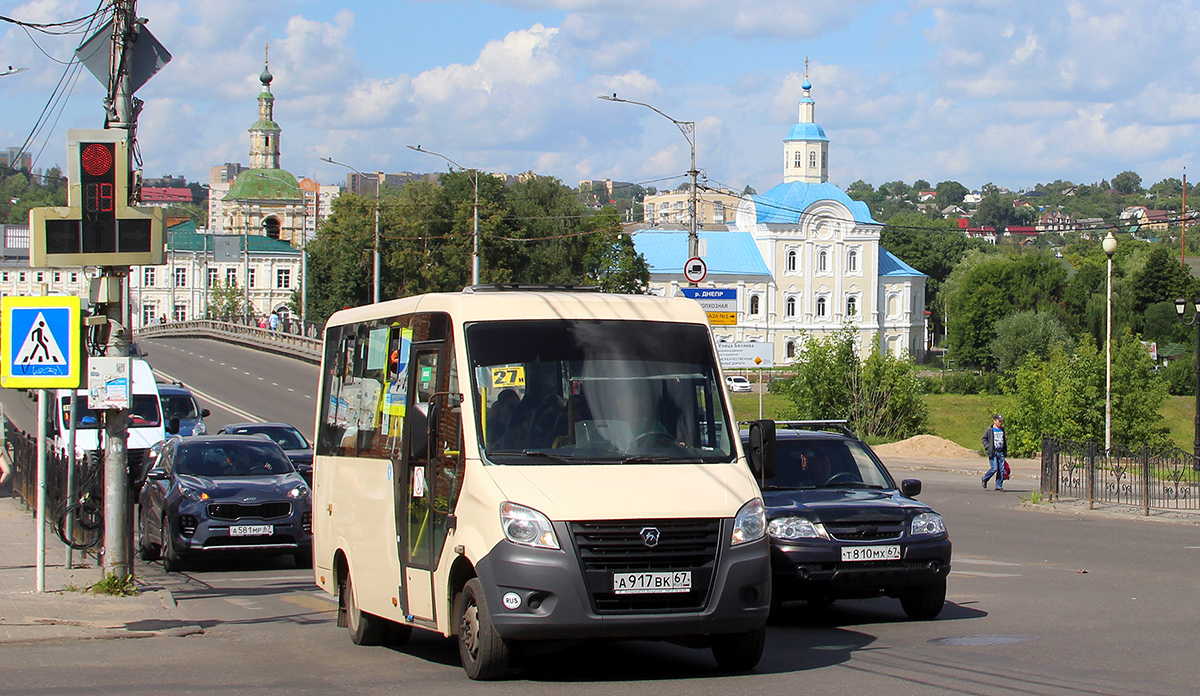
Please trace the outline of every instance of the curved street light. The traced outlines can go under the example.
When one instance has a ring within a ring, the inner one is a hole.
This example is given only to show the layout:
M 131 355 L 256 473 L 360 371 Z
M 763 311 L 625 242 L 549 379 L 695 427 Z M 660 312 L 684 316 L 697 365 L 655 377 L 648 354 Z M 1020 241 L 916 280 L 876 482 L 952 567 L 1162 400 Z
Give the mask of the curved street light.
M 657 113 L 675 124 L 688 142 L 690 147 L 691 163 L 688 173 L 691 180 L 691 190 L 689 202 L 689 218 L 688 255 L 689 259 L 699 257 L 699 248 L 697 226 L 697 179 L 698 171 L 696 167 L 695 130 L 695 121 L 680 121 L 671 117 L 652 105 L 640 102 L 618 98 L 615 92 L 612 96 L 602 95 L 597 98 L 605 101 L 634 104 L 645 107 Z M 696 286 L 696 282 L 690 282 L 689 285 Z
M 441 158 L 463 171 L 472 171 L 474 188 L 473 225 L 472 277 L 471 285 L 479 285 L 480 268 L 479 245 L 479 221 L 478 217 L 479 207 L 479 169 L 469 169 L 461 165 L 444 155 L 424 149 L 419 145 L 407 145 L 409 149 Z
M 1195 427 L 1193 457 L 1193 468 L 1200 471 L 1200 296 L 1191 302 L 1194 309 L 1189 319 L 1184 319 L 1186 309 L 1189 301 L 1180 296 L 1174 303 L 1178 314 L 1186 326 L 1196 326 L 1196 334 L 1195 399 L 1196 403 L 1195 420 Z
M 380 232 L 379 227 L 380 205 L 380 191 L 382 183 L 376 178 L 374 230 L 373 277 L 373 303 L 379 303 L 381 298 L 380 285 Z M 326 157 L 320 159 L 325 162 L 347 168 L 365 179 L 367 175 L 350 165 Z

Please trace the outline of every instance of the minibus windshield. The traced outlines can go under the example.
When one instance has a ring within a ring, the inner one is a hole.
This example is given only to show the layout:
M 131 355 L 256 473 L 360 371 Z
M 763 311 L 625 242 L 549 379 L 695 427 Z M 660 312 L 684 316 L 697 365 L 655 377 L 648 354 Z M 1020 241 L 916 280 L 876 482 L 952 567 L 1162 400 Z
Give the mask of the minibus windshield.
M 472 381 L 482 412 L 475 413 L 485 457 L 494 464 L 701 463 L 733 461 L 735 453 L 708 328 L 697 324 L 619 320 L 528 320 L 473 323 L 465 329 Z

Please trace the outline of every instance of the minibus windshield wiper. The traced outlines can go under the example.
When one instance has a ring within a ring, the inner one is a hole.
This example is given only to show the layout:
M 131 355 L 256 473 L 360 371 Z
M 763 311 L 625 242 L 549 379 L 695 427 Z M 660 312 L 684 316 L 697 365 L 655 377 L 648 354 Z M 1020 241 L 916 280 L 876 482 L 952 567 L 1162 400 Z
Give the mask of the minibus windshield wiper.
M 513 456 L 536 457 L 545 458 L 556 462 L 565 463 L 574 463 L 576 458 L 570 456 L 555 454 L 541 450 L 524 449 L 519 451 L 496 451 L 488 452 L 489 455 L 496 456 Z

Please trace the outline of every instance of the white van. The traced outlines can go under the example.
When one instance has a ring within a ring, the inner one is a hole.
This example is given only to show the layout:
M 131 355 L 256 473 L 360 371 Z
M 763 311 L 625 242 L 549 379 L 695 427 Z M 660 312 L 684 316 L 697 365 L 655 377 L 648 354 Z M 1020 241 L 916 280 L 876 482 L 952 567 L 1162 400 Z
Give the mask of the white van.
M 146 456 L 151 447 L 166 437 L 157 383 L 150 366 L 146 361 L 134 358 L 131 362 L 132 382 L 132 400 L 127 439 L 127 458 L 131 481 L 136 485 L 142 478 Z M 87 458 L 98 464 L 103 459 L 104 441 L 104 428 L 98 414 L 87 407 L 87 389 L 77 389 L 75 450 L 78 458 Z M 61 456 L 66 456 L 68 450 L 71 398 L 72 389 L 60 389 L 55 392 L 57 405 L 52 416 L 51 430 L 54 435 L 54 449 Z
M 317 414 L 313 485 L 314 574 L 317 584 L 338 598 L 339 620 L 356 644 L 404 641 L 414 626 L 457 638 L 462 666 L 473 680 L 503 677 L 511 652 L 587 639 L 661 639 L 710 648 L 719 666 L 729 670 L 750 670 L 762 657 L 770 599 L 770 571 L 763 502 L 740 441 L 704 310 L 689 299 L 483 286 L 460 293 L 417 296 L 336 312 L 326 324 Z

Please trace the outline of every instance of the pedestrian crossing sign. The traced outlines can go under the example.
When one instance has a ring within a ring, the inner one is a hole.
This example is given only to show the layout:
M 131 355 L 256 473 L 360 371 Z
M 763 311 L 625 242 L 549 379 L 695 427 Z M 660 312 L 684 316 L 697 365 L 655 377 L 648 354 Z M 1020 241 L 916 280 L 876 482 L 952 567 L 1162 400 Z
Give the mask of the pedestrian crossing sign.
M 7 388 L 78 388 L 82 380 L 81 349 L 81 299 L 71 296 L 19 297 L 0 297 L 0 386 Z

